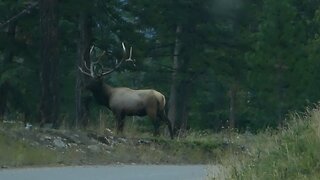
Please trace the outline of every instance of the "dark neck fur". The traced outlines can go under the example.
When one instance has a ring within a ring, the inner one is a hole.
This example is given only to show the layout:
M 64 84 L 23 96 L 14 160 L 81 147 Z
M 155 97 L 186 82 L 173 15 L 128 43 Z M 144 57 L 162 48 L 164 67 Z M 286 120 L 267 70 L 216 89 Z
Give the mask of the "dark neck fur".
M 90 89 L 95 99 L 99 105 L 107 106 L 109 109 L 109 101 L 112 89 L 112 87 L 102 82 L 96 83 L 94 87 Z

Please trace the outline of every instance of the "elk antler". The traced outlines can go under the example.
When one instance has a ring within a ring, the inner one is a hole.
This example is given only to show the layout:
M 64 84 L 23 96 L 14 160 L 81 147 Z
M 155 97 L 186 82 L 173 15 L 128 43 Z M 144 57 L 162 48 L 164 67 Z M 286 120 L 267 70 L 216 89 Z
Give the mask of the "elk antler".
M 83 67 L 78 67 L 80 71 L 84 74 L 89 76 L 93 78 L 100 77 L 107 75 L 113 72 L 120 67 L 124 60 L 125 61 L 129 62 L 128 61 L 132 62 L 135 67 L 135 60 L 132 59 L 132 47 L 130 47 L 130 53 L 128 58 L 127 59 L 125 58 L 126 54 L 126 48 L 123 42 L 122 41 L 123 54 L 123 58 L 122 58 L 119 63 L 117 59 L 115 67 L 107 71 L 103 72 L 104 68 L 105 69 L 102 64 L 99 63 L 100 59 L 105 55 L 105 51 L 104 51 L 98 56 L 96 61 L 91 61 L 90 64 L 89 68 L 87 64 L 84 60 L 84 63 L 83 63 L 86 70 L 86 71 L 81 68 Z M 97 64 L 101 66 L 102 71 L 101 73 L 97 75 L 94 73 L 96 68 L 96 66 Z M 90 54 L 91 56 L 94 52 L 94 45 L 93 45 L 90 50 Z
M 103 72 L 99 75 L 102 76 L 104 76 L 113 72 L 120 67 L 124 60 L 125 61 L 129 61 L 133 62 L 133 63 L 135 67 L 134 60 L 131 58 L 132 54 L 132 46 L 130 49 L 130 53 L 129 58 L 126 59 L 125 57 L 126 55 L 126 48 L 124 43 L 122 41 L 123 53 L 123 57 L 120 61 L 119 63 L 118 60 L 116 60 L 116 64 L 114 68 L 110 69 L 109 71 Z
M 105 55 L 105 51 L 104 51 L 98 56 L 96 61 L 91 61 L 90 64 L 89 68 L 85 60 L 84 63 L 83 61 L 84 66 L 86 70 L 86 71 L 81 68 L 83 67 L 78 66 L 80 67 L 78 67 L 81 72 L 93 78 L 95 78 L 95 76 L 94 72 L 96 68 L 96 64 L 99 64 L 99 62 L 102 56 L 103 57 Z M 90 49 L 90 54 L 91 56 L 94 52 L 94 44 Z M 86 72 L 87 71 L 89 72 Z
M 135 67 L 136 65 L 135 66 L 135 61 L 136 60 L 132 59 L 132 47 L 130 47 L 130 54 L 128 59 L 125 60 L 128 61 L 132 62 Z

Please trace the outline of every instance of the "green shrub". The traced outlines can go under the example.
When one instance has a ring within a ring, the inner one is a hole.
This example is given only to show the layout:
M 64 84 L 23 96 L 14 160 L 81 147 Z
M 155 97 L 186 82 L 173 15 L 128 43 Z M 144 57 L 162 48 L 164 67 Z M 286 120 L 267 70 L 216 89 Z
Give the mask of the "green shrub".
M 246 151 L 240 154 L 237 152 L 232 151 L 227 157 L 221 160 L 224 168 L 218 176 L 212 178 L 239 179 L 247 180 L 250 179 L 320 179 L 320 112 L 319 107 L 313 110 L 309 110 L 303 115 L 299 115 L 295 114 L 290 117 L 287 125 L 275 132 L 273 131 L 266 131 L 255 136 L 250 141 L 246 141 L 248 147 Z

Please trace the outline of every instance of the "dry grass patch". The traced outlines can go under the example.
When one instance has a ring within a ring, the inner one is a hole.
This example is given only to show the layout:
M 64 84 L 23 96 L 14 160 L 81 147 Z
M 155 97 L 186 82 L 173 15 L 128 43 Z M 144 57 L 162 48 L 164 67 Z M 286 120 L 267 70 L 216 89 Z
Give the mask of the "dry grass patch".
M 320 156 L 319 152 L 320 146 L 320 112 L 319 107 L 312 110 L 308 110 L 304 115 L 295 114 L 290 117 L 287 126 L 276 131 L 267 131 L 260 133 L 252 138 L 247 139 L 243 136 L 239 137 L 246 142 L 248 148 L 242 153 L 240 153 L 231 149 L 227 156 L 221 159 L 221 162 L 224 168 L 218 176 L 212 177 L 212 179 L 241 179 L 245 180 L 266 179 L 320 179 Z

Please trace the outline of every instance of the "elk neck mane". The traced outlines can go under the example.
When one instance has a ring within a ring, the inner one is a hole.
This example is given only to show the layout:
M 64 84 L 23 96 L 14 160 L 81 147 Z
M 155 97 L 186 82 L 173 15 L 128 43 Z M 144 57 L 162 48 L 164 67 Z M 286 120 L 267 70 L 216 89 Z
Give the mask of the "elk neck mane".
M 113 90 L 113 87 L 101 81 L 97 84 L 95 85 L 99 87 L 90 88 L 91 91 L 94 97 L 98 104 L 103 105 L 109 107 L 109 99 Z

